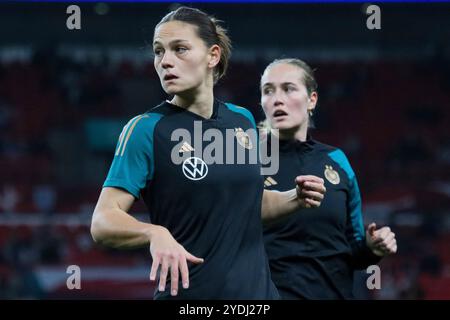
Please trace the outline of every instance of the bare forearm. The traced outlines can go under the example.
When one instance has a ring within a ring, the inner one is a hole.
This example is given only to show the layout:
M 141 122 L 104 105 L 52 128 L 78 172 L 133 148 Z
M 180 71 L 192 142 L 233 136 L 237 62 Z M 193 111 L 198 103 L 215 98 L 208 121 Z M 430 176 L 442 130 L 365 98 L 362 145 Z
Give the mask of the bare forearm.
M 262 208 L 261 213 L 263 221 L 267 221 L 280 218 L 291 213 L 299 208 L 300 206 L 295 188 L 284 192 L 265 190 L 263 195 Z
M 263 195 L 261 215 L 264 222 L 270 220 L 281 218 L 295 211 L 300 208 L 310 208 L 319 207 L 326 191 L 323 179 L 315 176 L 308 175 L 304 176 L 299 176 L 295 178 L 296 188 L 283 192 L 264 190 Z
M 91 233 L 95 241 L 103 245 L 118 248 L 134 248 L 144 246 L 149 244 L 154 233 L 157 229 L 163 227 L 139 221 L 121 209 L 109 208 L 102 211 L 94 212 L 91 228 Z

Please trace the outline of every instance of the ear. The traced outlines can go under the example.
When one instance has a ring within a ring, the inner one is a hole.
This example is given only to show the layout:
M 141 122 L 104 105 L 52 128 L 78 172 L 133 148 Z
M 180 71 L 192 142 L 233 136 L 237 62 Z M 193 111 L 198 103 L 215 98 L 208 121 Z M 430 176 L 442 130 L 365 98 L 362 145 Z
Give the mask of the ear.
M 314 111 L 315 108 L 318 100 L 318 95 L 316 91 L 312 92 L 308 100 L 308 111 Z
M 209 48 L 208 59 L 208 67 L 212 69 L 213 68 L 220 62 L 221 53 L 221 49 L 219 45 L 214 45 Z

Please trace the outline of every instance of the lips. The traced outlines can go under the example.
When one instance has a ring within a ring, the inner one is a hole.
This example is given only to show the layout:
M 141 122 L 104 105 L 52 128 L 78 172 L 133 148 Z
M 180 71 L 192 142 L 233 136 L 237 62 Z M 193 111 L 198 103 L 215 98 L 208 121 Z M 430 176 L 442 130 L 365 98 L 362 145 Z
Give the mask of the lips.
M 178 78 L 178 77 L 172 74 L 166 74 L 163 79 L 165 80 L 163 81 L 168 81 L 173 80 Z
M 276 117 L 286 116 L 288 115 L 285 111 L 281 110 L 277 110 L 273 113 L 273 117 L 277 118 Z

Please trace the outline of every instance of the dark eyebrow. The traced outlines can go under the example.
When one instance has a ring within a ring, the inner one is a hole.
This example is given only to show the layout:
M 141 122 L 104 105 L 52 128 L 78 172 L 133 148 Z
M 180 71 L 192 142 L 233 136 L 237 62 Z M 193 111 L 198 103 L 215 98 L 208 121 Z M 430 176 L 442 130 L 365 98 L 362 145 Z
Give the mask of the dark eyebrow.
M 293 85 L 295 86 L 298 85 L 292 82 L 284 82 L 280 85 L 284 86 L 289 85 Z
M 262 85 L 262 88 L 269 86 L 274 86 L 273 83 L 269 82 L 265 83 Z
M 280 86 L 292 85 L 296 85 L 295 83 L 291 82 L 284 82 L 280 84 L 282 85 Z M 263 88 L 267 86 L 274 86 L 274 84 L 270 82 L 268 82 L 264 84 L 263 83 L 262 88 Z
M 185 42 L 187 43 L 189 41 L 182 39 L 174 39 L 176 40 L 172 40 L 169 44 L 169 46 L 172 45 L 174 45 Z M 161 42 L 158 41 L 154 41 L 153 44 L 154 46 L 158 44 L 161 45 Z

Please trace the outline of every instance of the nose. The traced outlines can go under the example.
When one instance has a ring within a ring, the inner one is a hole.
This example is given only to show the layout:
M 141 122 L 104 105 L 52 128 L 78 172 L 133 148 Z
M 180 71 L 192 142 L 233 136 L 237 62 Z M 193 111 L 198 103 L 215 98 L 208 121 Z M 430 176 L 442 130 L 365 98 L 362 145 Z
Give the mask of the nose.
M 282 93 L 279 92 L 282 90 L 276 90 L 275 95 L 274 93 L 274 98 L 273 105 L 276 107 L 284 104 L 284 99 L 283 101 Z
M 283 105 L 283 102 L 281 100 L 277 99 L 275 99 L 274 104 L 275 107 Z
M 172 57 L 170 53 L 170 52 L 165 52 L 162 58 L 161 59 L 161 65 L 163 69 L 165 69 L 173 67 L 173 62 Z

